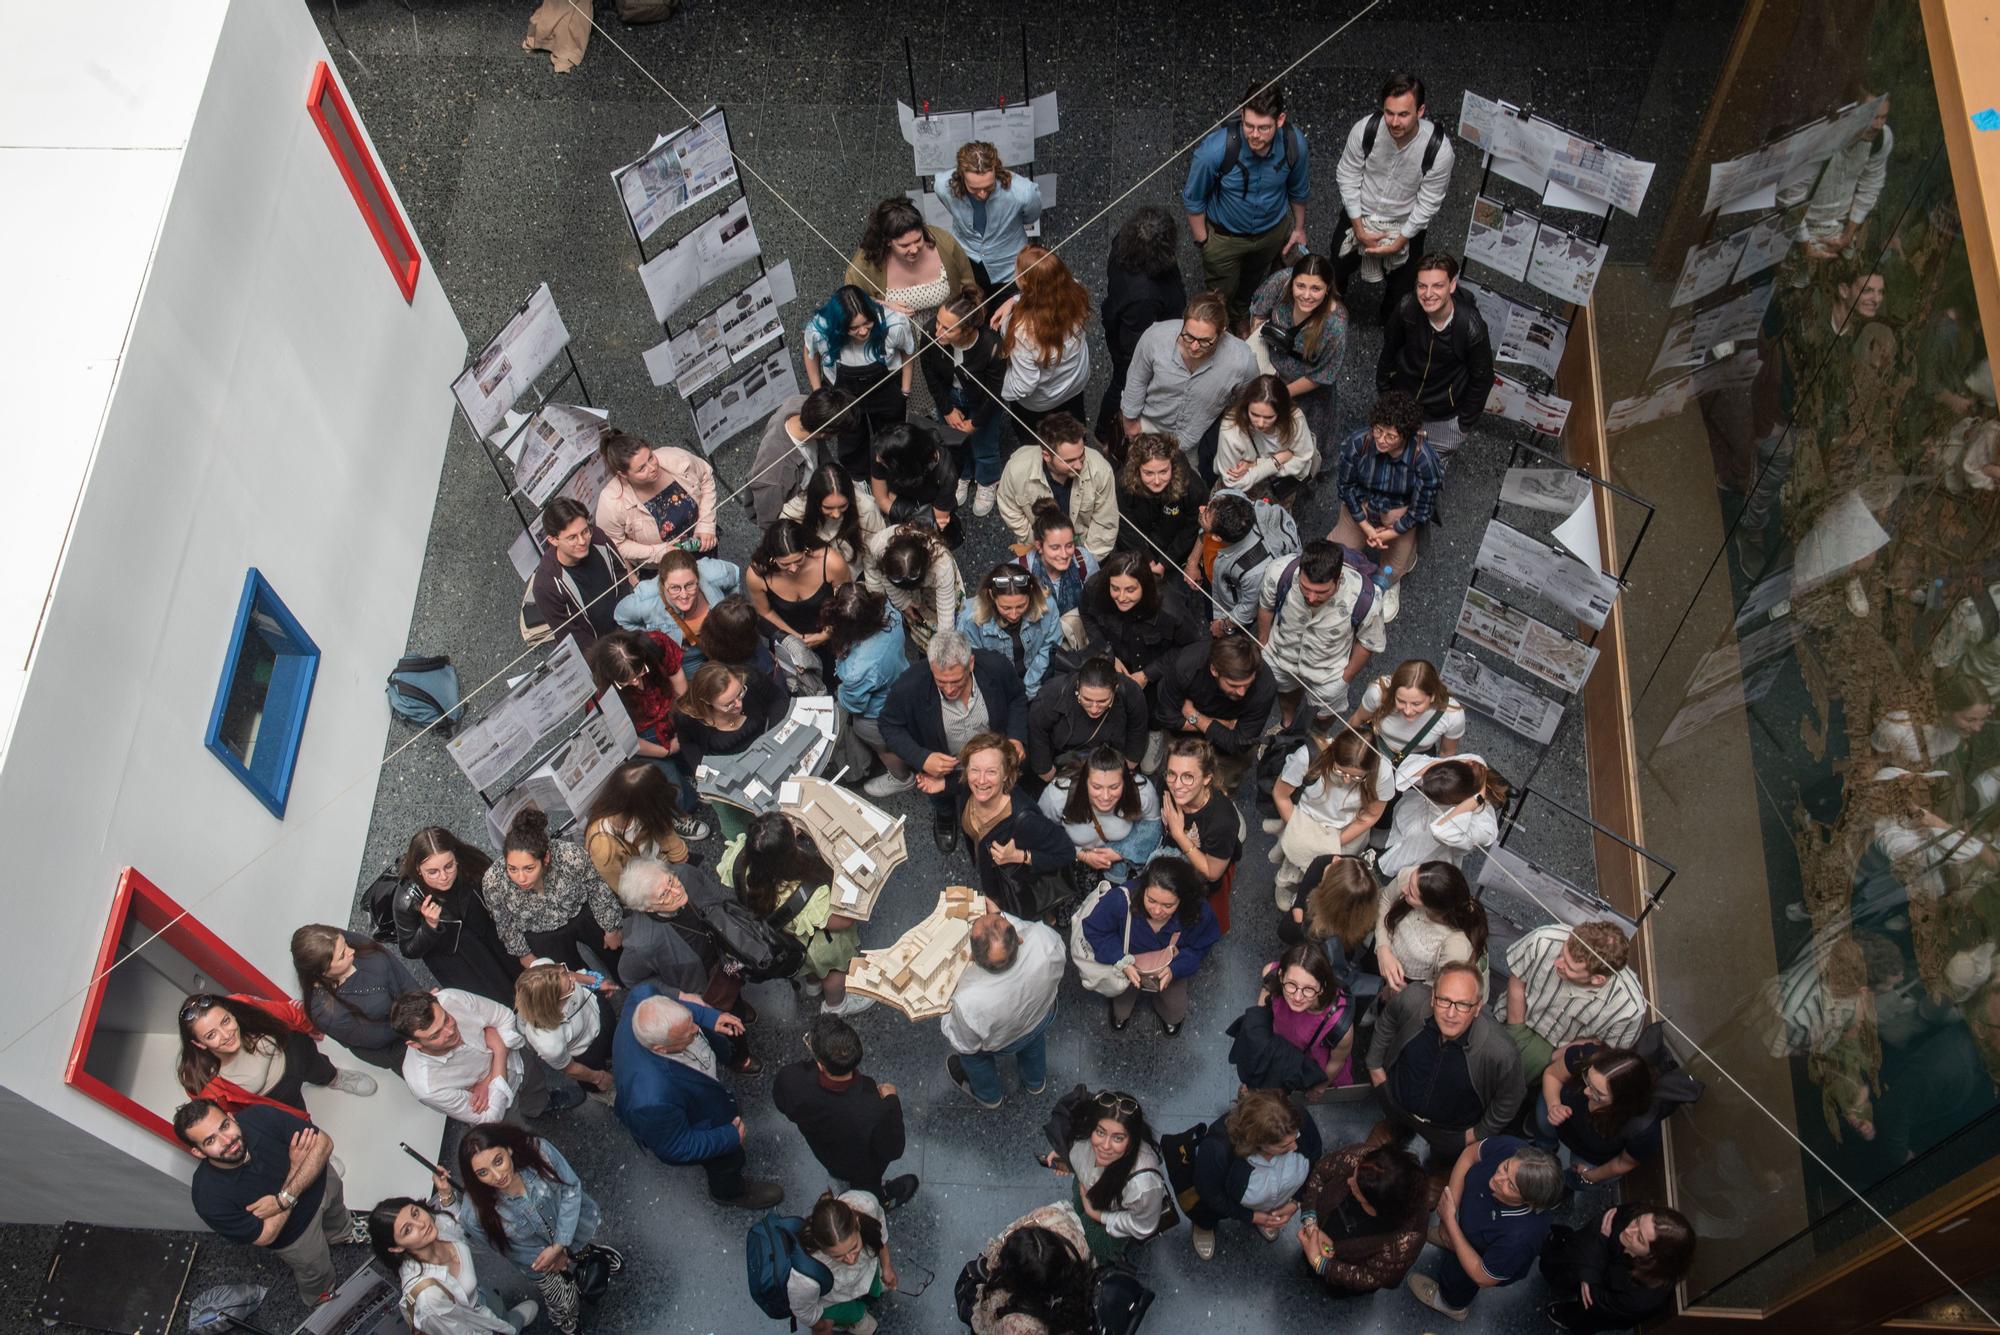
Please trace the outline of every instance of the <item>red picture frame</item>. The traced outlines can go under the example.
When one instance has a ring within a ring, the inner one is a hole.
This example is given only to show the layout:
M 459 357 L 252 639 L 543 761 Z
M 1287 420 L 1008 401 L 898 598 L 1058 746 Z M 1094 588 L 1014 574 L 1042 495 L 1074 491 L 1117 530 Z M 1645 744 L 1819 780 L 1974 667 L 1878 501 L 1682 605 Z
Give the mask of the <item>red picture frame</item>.
M 307 108 L 407 303 L 413 300 L 422 261 L 412 233 L 384 181 L 384 177 L 327 62 L 319 60 L 315 67 L 307 98 Z
M 106 992 L 127 924 L 134 919 L 214 981 L 216 991 L 275 999 L 289 996 L 133 867 L 123 870 L 106 927 L 92 969 L 90 985 L 63 1078 L 63 1082 L 179 1148 L 186 1149 L 164 1113 L 148 1108 L 84 1069 Z

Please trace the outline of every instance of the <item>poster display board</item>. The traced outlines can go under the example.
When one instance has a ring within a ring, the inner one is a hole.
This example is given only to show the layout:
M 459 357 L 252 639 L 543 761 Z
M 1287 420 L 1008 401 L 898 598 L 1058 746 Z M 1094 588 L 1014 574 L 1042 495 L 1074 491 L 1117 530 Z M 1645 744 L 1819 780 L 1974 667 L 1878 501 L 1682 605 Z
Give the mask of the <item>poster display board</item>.
M 644 155 L 610 173 L 634 233 L 641 242 L 651 237 L 668 218 L 737 182 L 737 174 L 724 111 L 712 106 L 693 125 L 657 138 Z
M 472 726 L 460 730 L 446 746 L 449 754 L 475 789 L 482 791 L 498 782 L 531 754 L 538 743 L 591 698 L 595 690 L 590 670 L 574 640 L 564 636 L 546 660 L 515 683 L 506 695 Z
M 1563 924 L 1575 926 L 1588 921 L 1610 919 L 1618 922 L 1630 933 L 1638 927 L 1635 920 L 1617 911 L 1603 898 L 1547 870 L 1503 844 L 1495 844 L 1486 850 L 1477 883 L 1482 891 L 1499 891 L 1517 896 L 1526 893 Z
M 1509 677 L 1479 662 L 1462 649 L 1448 649 L 1440 675 L 1454 699 L 1490 716 L 1506 728 L 1543 746 L 1551 742 L 1564 712 L 1561 706 Z
M 900 133 L 912 150 L 914 171 L 925 178 L 954 169 L 958 149 L 968 141 L 992 142 L 1006 166 L 1018 168 L 1035 160 L 1035 140 L 1060 130 L 1060 111 L 1057 91 L 1051 90 L 1023 103 L 969 111 L 931 113 L 917 109 L 899 100 L 896 105 Z
M 672 382 L 683 397 L 689 397 L 784 333 L 780 308 L 796 298 L 796 288 L 789 261 L 784 261 L 665 341 L 644 353 L 650 380 L 656 387 Z
M 1777 186 L 1796 173 L 1802 174 L 1840 151 L 1869 128 L 1887 95 L 1879 95 L 1816 120 L 1747 154 L 1711 165 L 1703 212 L 1738 213 L 1774 207 Z
M 537 509 L 553 497 L 574 468 L 596 454 L 607 419 L 607 411 L 595 408 L 551 403 L 538 409 L 518 437 L 516 475 L 520 490 Z
M 1595 663 L 1599 650 L 1510 606 L 1477 588 L 1466 589 L 1456 625 L 1458 635 L 1496 653 L 1566 692 L 1579 691 Z
M 1504 475 L 1500 495 L 1500 501 L 1546 512 L 1570 514 L 1589 493 L 1590 483 L 1587 477 L 1573 469 L 1510 467 Z
M 1562 300 L 1580 305 L 1588 301 L 1608 253 L 1608 246 L 1542 222 L 1535 236 L 1533 254 L 1527 265 L 1526 282 Z
M 712 455 L 720 444 L 749 427 L 763 423 L 786 397 L 799 392 L 791 358 L 781 346 L 748 374 L 697 406 L 694 413 L 696 430 L 704 455 Z
M 570 336 L 547 283 L 541 283 L 450 387 L 460 407 L 477 436 L 488 436 L 501 422 L 505 413 L 567 347 Z
M 1465 246 L 1466 260 L 1475 260 L 1508 277 L 1520 280 L 1526 278 L 1539 223 L 1532 215 L 1508 208 L 1498 200 L 1481 194 L 1475 200 Z
M 1467 143 L 1492 156 L 1497 173 L 1544 194 L 1551 206 L 1603 214 L 1607 205 L 1633 216 L 1639 214 L 1656 166 L 1607 147 L 1507 102 L 1465 91 L 1457 134 Z
M 1565 552 L 1549 546 L 1497 519 L 1490 520 L 1475 558 L 1475 568 L 1526 592 L 1548 598 L 1578 620 L 1594 628 L 1602 628 L 1620 588 L 1617 580 L 1580 562 Z
M 1462 276 L 1458 281 L 1457 296 L 1471 298 L 1490 332 L 1496 360 L 1529 366 L 1553 380 L 1561 363 L 1568 335 L 1568 322 L 1538 307 L 1506 297 Z
M 1540 393 L 1529 390 L 1526 386 L 1505 376 L 1496 375 L 1494 385 L 1486 404 L 1486 411 L 1502 418 L 1522 423 L 1538 433 L 1554 437 L 1561 435 L 1571 408 L 1570 401 L 1549 393 Z
M 726 209 L 701 224 L 641 266 L 640 277 L 650 300 L 655 319 L 663 323 L 704 287 L 761 254 L 760 244 L 750 217 L 747 197 L 739 197 Z

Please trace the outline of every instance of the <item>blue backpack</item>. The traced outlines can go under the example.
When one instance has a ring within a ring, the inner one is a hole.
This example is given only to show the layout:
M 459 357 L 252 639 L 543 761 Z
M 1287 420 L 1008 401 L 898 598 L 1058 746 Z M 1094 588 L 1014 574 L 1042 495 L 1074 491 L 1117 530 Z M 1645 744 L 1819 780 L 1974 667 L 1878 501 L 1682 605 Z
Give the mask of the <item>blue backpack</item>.
M 822 1295 L 830 1291 L 834 1279 L 829 1269 L 810 1255 L 800 1239 L 806 1222 L 803 1218 L 769 1213 L 751 1225 L 746 1237 L 745 1252 L 749 1294 L 765 1314 L 774 1319 L 792 1319 L 792 1311 L 788 1291 L 788 1280 L 795 1271 L 815 1281 Z
M 448 739 L 464 716 L 458 677 L 448 657 L 411 655 L 402 658 L 387 679 L 386 693 L 390 707 L 396 715 L 420 727 L 437 724 L 437 731 Z

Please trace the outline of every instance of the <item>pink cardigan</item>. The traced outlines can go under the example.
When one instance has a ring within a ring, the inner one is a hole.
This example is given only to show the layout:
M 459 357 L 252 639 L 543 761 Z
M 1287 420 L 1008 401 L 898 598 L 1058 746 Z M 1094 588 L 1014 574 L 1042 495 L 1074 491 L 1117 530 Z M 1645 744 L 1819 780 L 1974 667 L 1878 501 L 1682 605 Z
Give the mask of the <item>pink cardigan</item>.
M 620 555 L 633 566 L 656 562 L 687 534 L 676 534 L 664 542 L 658 526 L 630 484 L 621 477 L 614 476 L 601 492 L 596 503 L 596 524 L 609 536 Z M 697 504 L 698 516 L 694 535 L 712 547 L 716 534 L 716 494 L 714 472 L 708 463 L 696 455 L 676 447 L 656 447 L 653 453 L 670 480 L 678 483 Z

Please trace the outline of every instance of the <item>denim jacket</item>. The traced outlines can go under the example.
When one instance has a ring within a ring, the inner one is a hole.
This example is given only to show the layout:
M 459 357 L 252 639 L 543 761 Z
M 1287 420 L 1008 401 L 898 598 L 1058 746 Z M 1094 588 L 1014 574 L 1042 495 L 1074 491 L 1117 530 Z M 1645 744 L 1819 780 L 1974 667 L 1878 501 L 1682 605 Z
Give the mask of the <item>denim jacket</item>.
M 837 703 L 855 718 L 872 719 L 879 716 L 892 686 L 908 665 L 905 653 L 903 617 L 892 605 L 885 608 L 889 620 L 886 628 L 852 646 L 835 662 L 838 679 Z
M 1022 623 L 1020 636 L 1023 653 L 1022 677 L 1024 690 L 1029 697 L 1036 695 L 1048 669 L 1052 651 L 1062 638 L 1061 616 L 1052 605 L 1046 605 L 1042 616 L 1037 620 Z M 1012 664 L 1014 660 L 1013 638 L 998 621 L 980 622 L 976 616 L 977 601 L 969 600 L 961 611 L 957 628 L 975 647 L 991 650 Z
M 615 620 L 624 629 L 660 631 L 685 648 L 685 639 L 680 625 L 667 609 L 657 579 L 647 579 L 633 592 L 620 599 L 614 611 Z M 737 565 L 705 555 L 696 559 L 699 589 L 711 608 L 723 599 L 740 592 L 741 578 Z
M 536 1147 L 556 1175 L 553 1180 L 531 1170 L 524 1171 L 516 1164 L 519 1179 L 527 1190 L 520 1196 L 499 1193 L 496 1205 L 507 1237 L 504 1248 L 487 1236 L 476 1211 L 461 1194 L 453 1212 L 471 1240 L 520 1267 L 528 1268 L 544 1248 L 556 1243 L 573 1249 L 585 1245 L 594 1237 L 601 1221 L 601 1209 L 582 1187 L 579 1179 L 560 1151 L 548 1139 L 536 1137 Z

